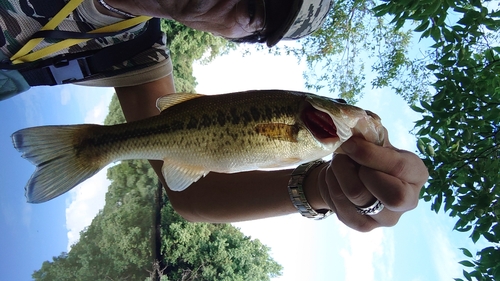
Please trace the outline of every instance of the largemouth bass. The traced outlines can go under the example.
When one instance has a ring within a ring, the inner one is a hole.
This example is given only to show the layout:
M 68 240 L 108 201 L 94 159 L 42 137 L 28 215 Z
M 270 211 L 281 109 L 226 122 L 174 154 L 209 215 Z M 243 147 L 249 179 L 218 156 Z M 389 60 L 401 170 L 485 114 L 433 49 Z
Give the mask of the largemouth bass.
M 182 191 L 211 171 L 222 173 L 232 173 L 260 169 L 289 167 L 324 157 L 334 152 L 341 153 L 340 145 L 353 135 L 359 135 L 372 142 L 382 144 L 384 137 L 384 130 L 377 115 L 341 101 L 306 93 L 277 90 L 264 90 L 209 96 L 197 94 L 172 94 L 159 99 L 156 104 L 162 113 L 157 116 L 134 122 L 109 126 L 91 124 L 35 127 L 19 130 L 12 135 L 14 147 L 37 167 L 26 186 L 26 195 L 28 202 L 35 203 L 45 202 L 66 192 L 95 174 L 105 166 L 115 161 L 133 159 L 164 160 L 162 172 L 169 188 L 175 191 Z

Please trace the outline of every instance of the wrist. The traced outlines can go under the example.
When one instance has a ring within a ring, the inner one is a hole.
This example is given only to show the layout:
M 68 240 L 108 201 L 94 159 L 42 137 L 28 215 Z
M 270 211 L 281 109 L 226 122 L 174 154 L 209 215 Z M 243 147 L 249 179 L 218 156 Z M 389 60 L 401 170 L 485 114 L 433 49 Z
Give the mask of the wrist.
M 329 163 L 323 163 L 310 171 L 304 182 L 303 189 L 306 197 L 309 203 L 314 210 L 319 210 L 330 209 L 330 208 L 323 198 L 321 191 L 321 183 L 320 179 L 321 175 L 324 175 L 324 171 L 328 168 Z
M 294 206 L 299 212 L 303 216 L 307 218 L 322 219 L 332 214 L 332 212 L 324 202 L 321 197 L 321 195 L 317 187 L 318 179 L 320 170 L 316 169 L 316 173 L 311 175 L 311 172 L 315 170 L 315 168 L 324 164 L 324 160 L 317 160 L 300 165 L 293 171 L 288 184 L 288 189 L 291 201 Z M 309 181 L 309 186 L 313 186 L 317 188 L 309 188 L 308 192 L 309 198 L 307 196 L 304 188 L 307 182 L 307 178 L 311 178 L 315 181 Z M 311 205 L 309 200 L 311 198 L 315 208 Z M 326 208 L 320 208 L 320 206 L 326 206 Z M 313 182 L 317 184 L 310 184 Z

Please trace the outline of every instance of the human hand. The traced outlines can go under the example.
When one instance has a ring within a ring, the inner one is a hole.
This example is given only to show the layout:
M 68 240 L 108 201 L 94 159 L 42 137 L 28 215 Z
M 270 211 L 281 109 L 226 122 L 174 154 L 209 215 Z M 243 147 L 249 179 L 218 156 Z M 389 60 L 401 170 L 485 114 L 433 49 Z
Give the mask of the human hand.
M 381 226 L 392 226 L 396 224 L 403 213 L 415 208 L 418 203 L 420 190 L 429 176 L 428 172 L 422 160 L 416 155 L 408 151 L 398 149 L 392 146 L 387 138 L 381 147 L 360 138 L 352 138 L 347 141 L 341 147 L 346 154 L 338 154 L 334 155 L 330 165 L 319 172 L 319 191 L 324 202 L 336 213 L 339 220 L 354 229 L 365 232 Z M 372 216 L 362 215 L 357 212 L 356 206 L 369 206 L 378 199 L 386 206 L 380 213 Z

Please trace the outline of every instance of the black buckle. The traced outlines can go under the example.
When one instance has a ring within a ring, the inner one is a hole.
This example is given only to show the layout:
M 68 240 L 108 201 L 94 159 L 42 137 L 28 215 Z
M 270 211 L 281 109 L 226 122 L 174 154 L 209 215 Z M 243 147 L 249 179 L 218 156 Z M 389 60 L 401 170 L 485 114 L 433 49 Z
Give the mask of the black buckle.
M 58 85 L 80 80 L 91 75 L 91 74 L 86 58 L 88 57 L 83 57 L 79 58 L 70 60 L 66 59 L 61 59 L 56 62 L 52 65 L 47 66 L 46 69 L 50 71 L 56 84 Z

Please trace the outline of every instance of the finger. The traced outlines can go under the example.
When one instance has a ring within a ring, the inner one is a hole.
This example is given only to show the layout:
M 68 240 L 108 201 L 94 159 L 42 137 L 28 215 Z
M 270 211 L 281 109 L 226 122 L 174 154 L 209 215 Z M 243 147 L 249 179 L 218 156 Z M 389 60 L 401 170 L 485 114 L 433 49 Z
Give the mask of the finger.
M 335 212 L 339 220 L 349 227 L 359 231 L 367 232 L 381 225 L 371 217 L 367 216 L 363 216 L 357 213 L 356 209 L 352 202 L 345 196 L 336 179 L 332 172 L 326 172 L 325 178 L 328 188 L 327 192 L 329 196 L 325 196 L 324 200 Z M 380 216 L 383 211 L 376 216 Z
M 360 180 L 370 193 L 378 199 L 390 210 L 400 212 L 407 211 L 413 209 L 417 206 L 418 202 L 420 188 L 416 186 L 403 181 L 395 177 L 380 171 L 365 167 L 361 167 L 359 171 L 359 176 Z
M 359 214 L 355 205 L 362 206 L 366 206 L 371 204 L 376 200 L 377 195 L 371 193 L 369 189 L 365 187 L 359 176 L 363 169 L 375 171 L 369 168 L 361 167 L 345 155 L 338 155 L 332 161 L 330 167 L 326 170 L 325 179 L 330 197 L 324 200 L 336 212 L 338 217 L 342 222 L 350 227 L 360 231 L 368 231 L 379 226 L 394 226 L 402 215 L 401 211 L 390 208 L 385 208 L 378 214 L 371 216 L 366 216 Z M 353 191 L 350 189 L 356 189 L 360 196 L 355 196 L 357 200 L 351 198 Z M 344 173 L 337 173 L 336 168 L 337 164 L 339 168 L 338 171 L 345 169 Z M 386 174 L 376 171 L 381 174 L 388 176 Z M 384 198 L 380 200 L 384 203 Z M 416 199 L 418 202 L 418 195 Z
M 379 146 L 360 138 L 351 138 L 342 145 L 342 150 L 355 161 L 361 165 L 386 173 L 402 180 L 403 181 L 417 185 L 423 185 L 428 177 L 428 171 L 420 158 L 414 154 L 410 152 L 393 148 L 389 143 L 385 146 Z
M 373 202 L 374 202 L 375 198 L 365 186 L 363 182 L 359 179 L 359 173 L 360 165 L 355 162 L 346 155 L 334 155 L 331 164 L 331 168 L 343 193 L 354 205 L 359 206 L 365 206 Z

